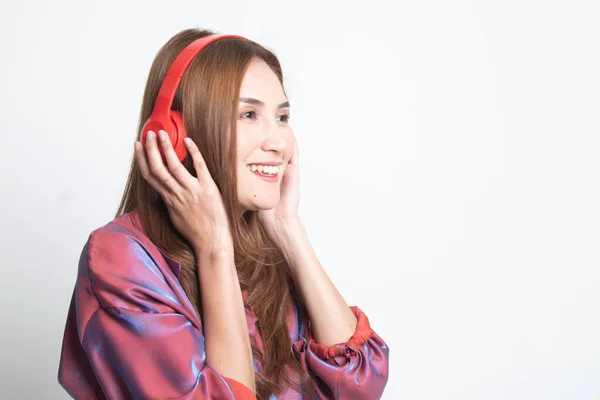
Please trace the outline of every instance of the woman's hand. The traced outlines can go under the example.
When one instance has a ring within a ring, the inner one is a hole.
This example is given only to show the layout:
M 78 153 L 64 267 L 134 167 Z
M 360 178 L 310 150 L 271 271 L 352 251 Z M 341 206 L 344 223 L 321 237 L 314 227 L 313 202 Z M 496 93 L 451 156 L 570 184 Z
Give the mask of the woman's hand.
M 208 170 L 203 158 L 197 146 L 189 138 L 185 139 L 186 147 L 193 160 L 197 178 L 191 175 L 179 160 L 166 133 L 160 130 L 157 142 L 155 133 L 151 131 L 147 133 L 145 147 L 137 140 L 135 146 L 136 157 L 143 177 L 162 197 L 167 207 L 171 220 L 180 233 L 190 242 L 196 253 L 212 255 L 221 251 L 233 252 L 233 243 L 227 216 L 222 197 Z M 166 159 L 167 165 L 164 164 L 158 148 L 160 144 Z
M 280 198 L 279 202 L 275 208 L 267 210 L 260 210 L 257 212 L 259 221 L 264 227 L 272 241 L 279 245 L 282 245 L 281 240 L 285 231 L 290 225 L 299 221 L 298 211 L 299 199 L 299 155 L 297 141 L 294 137 L 294 152 L 288 164 L 285 169 L 280 185 Z

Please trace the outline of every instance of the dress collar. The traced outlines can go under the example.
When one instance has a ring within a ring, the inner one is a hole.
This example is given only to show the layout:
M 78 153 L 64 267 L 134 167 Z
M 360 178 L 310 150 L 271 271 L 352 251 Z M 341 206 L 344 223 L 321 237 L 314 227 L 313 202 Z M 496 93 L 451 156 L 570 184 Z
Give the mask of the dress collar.
M 176 277 L 178 278 L 181 270 L 181 263 L 173 259 L 168 256 L 159 248 L 155 246 L 166 261 L 169 266 L 172 270 Z M 129 214 L 130 220 L 135 228 L 137 229 L 149 240 L 145 234 L 142 228 L 141 220 L 139 216 L 139 211 L 131 211 Z
M 165 254 L 159 249 L 159 250 L 173 271 L 176 277 L 179 278 L 179 276 L 182 266 L 181 268 L 181 263 L 169 257 Z
M 178 278 L 181 270 L 181 263 L 169 257 L 161 250 L 156 246 L 154 246 L 160 253 L 164 258 L 170 267 L 177 278 Z M 250 306 L 248 302 L 248 290 L 242 290 L 242 295 L 244 306 L 247 316 L 251 322 L 256 323 L 258 320 L 258 318 Z M 129 220 L 135 229 L 136 229 L 150 242 L 149 238 L 144 233 L 138 211 L 133 211 L 129 213 Z

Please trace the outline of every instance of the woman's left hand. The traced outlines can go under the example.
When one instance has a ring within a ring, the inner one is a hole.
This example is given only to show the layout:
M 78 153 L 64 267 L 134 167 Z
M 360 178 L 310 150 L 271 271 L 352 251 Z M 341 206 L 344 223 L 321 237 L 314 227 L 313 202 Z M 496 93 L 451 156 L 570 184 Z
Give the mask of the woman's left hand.
M 284 174 L 280 183 L 280 198 L 279 202 L 275 208 L 267 210 L 258 210 L 258 216 L 259 222 L 263 225 L 271 240 L 276 244 L 281 245 L 280 240 L 286 228 L 290 226 L 290 222 L 294 223 L 299 220 L 298 212 L 299 198 L 299 160 L 297 140 L 294 137 L 294 152 L 288 164 L 285 169 Z

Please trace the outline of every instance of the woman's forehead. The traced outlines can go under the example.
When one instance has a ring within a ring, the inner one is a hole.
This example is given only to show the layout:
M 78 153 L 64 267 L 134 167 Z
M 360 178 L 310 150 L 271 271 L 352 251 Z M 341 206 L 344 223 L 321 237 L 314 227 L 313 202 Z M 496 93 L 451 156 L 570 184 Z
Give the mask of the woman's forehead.
M 277 76 L 265 62 L 261 60 L 253 60 L 247 70 L 242 81 L 240 92 L 240 99 L 245 98 L 255 99 L 263 103 L 269 107 L 277 107 L 282 103 L 287 101 L 283 88 Z

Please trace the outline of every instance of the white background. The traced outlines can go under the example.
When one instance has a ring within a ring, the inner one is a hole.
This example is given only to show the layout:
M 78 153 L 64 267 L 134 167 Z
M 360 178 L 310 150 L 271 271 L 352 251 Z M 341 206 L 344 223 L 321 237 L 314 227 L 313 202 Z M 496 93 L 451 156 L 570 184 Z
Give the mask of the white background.
M 301 176 L 301 215 L 320 260 L 348 302 L 362 308 L 390 348 L 390 376 L 383 399 L 436 400 L 531 399 L 600 399 L 600 116 L 600 6 L 594 1 L 427 1 L 395 3 L 380 0 L 364 2 L 330 1 L 130 2 L 32 1 L 4 2 L 0 9 L 1 182 L 0 399 L 68 399 L 56 379 L 63 330 L 80 252 L 90 232 L 113 219 L 123 189 L 133 151 L 137 119 L 147 73 L 158 49 L 175 33 L 191 26 L 244 35 L 274 50 L 283 64 L 300 154 Z

